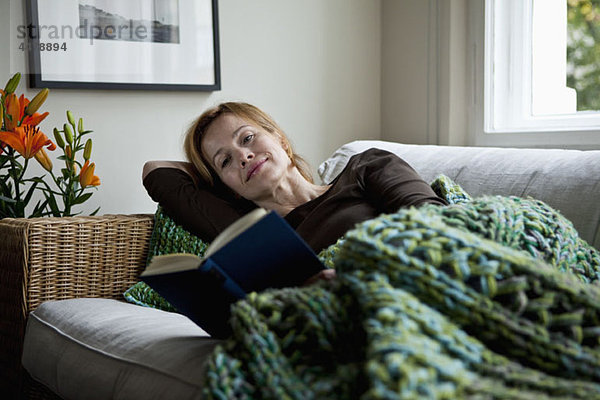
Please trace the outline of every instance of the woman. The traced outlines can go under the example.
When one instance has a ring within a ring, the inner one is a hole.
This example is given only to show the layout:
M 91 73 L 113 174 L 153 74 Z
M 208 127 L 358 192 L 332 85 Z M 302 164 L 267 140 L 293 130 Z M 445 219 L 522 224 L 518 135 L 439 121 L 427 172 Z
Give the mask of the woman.
M 427 203 L 446 205 L 406 162 L 388 151 L 371 149 L 352 157 L 338 177 L 330 185 L 319 185 L 314 183 L 307 163 L 294 152 L 290 143 L 283 131 L 272 118 L 255 106 L 245 103 L 227 102 L 207 110 L 192 124 L 185 137 L 185 153 L 191 164 L 175 162 L 149 162 L 144 167 L 144 185 L 153 199 L 160 204 L 170 217 L 189 231 L 209 242 L 230 224 L 257 206 L 278 212 L 317 253 L 335 242 L 356 224 L 384 213 L 394 212 L 403 207 L 417 206 Z M 312 279 L 331 278 L 335 272 L 330 270 Z
M 408 164 L 393 154 L 382 150 L 372 149 L 352 157 L 341 174 L 330 185 L 318 185 L 313 182 L 308 165 L 293 150 L 288 138 L 274 120 L 261 110 L 251 104 L 230 102 L 221 104 L 204 112 L 189 129 L 185 142 L 186 155 L 196 169 L 202 180 L 212 185 L 223 184 L 238 197 L 249 201 L 258 206 L 279 212 L 316 252 L 332 244 L 357 223 L 373 218 L 384 212 L 394 212 L 401 207 L 418 206 L 426 203 L 445 204 Z

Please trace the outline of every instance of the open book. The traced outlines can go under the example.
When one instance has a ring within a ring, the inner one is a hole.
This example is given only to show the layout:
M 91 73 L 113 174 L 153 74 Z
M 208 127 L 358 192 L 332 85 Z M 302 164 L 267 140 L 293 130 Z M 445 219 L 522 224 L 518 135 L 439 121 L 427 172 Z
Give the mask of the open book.
M 301 285 L 304 281 L 325 268 L 313 251 L 282 217 L 275 212 L 258 208 L 233 223 L 216 238 L 207 249 L 203 258 L 190 254 L 174 254 L 155 256 L 140 277 L 144 281 L 160 294 L 176 308 L 214 336 L 222 336 L 228 333 L 227 320 L 231 303 L 245 297 L 247 293 L 272 288 L 277 288 Z

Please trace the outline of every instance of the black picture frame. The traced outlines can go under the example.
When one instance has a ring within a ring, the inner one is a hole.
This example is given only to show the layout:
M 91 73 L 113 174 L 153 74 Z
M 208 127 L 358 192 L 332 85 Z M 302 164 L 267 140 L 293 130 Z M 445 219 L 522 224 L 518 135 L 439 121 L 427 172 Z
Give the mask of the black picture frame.
M 26 47 L 29 59 L 29 83 L 31 88 L 204 91 L 216 91 L 221 89 L 218 16 L 217 0 L 171 0 L 158 3 L 154 0 L 139 0 L 139 4 L 149 3 L 143 11 L 152 13 L 152 17 L 135 19 L 119 11 L 137 13 L 142 11 L 123 9 L 125 3 L 120 0 L 71 0 L 55 2 L 27 0 L 28 25 L 19 31 L 20 48 Z M 170 21 L 163 24 L 158 18 Z

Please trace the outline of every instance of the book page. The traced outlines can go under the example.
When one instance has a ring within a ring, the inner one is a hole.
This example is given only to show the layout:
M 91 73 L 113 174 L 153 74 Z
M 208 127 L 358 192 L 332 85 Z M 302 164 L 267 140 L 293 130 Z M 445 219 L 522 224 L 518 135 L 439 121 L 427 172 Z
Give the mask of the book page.
M 201 265 L 202 259 L 196 255 L 185 253 L 175 253 L 171 254 L 161 255 L 154 256 L 145 270 L 140 276 L 155 275 L 194 269 Z
M 208 258 L 217 251 L 242 232 L 251 226 L 257 221 L 266 215 L 269 212 L 263 208 L 257 208 L 239 219 L 230 225 L 214 239 L 207 249 L 204 255 L 204 258 Z

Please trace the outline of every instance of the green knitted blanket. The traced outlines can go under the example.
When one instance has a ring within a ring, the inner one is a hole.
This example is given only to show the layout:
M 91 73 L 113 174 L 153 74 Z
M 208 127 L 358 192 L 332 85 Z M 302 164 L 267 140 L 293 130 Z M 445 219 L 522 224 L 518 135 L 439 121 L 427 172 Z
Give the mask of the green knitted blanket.
M 485 197 L 472 200 L 466 198 L 448 207 L 427 206 L 405 209 L 364 222 L 320 255 L 326 264 L 337 269 L 338 279 L 307 287 L 272 290 L 252 294 L 232 307 L 233 336 L 215 349 L 209 360 L 205 377 L 205 396 L 210 399 L 334 399 L 347 398 L 382 399 L 531 398 L 600 399 L 600 267 L 600 254 L 584 242 L 566 219 L 541 201 L 511 197 Z

